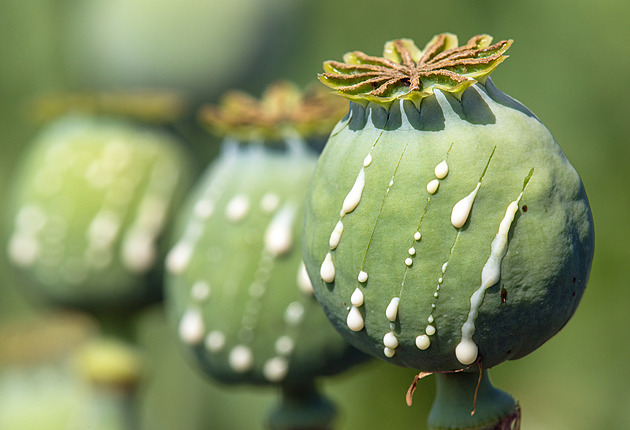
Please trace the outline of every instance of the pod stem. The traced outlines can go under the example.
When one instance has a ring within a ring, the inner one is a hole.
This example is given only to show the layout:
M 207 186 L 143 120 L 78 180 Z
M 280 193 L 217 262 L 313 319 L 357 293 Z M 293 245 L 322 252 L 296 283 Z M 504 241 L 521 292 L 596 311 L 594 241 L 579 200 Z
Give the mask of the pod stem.
M 487 370 L 479 368 L 479 372 L 469 371 L 461 372 L 436 374 L 437 392 L 429 417 L 429 429 L 434 430 L 448 429 L 457 430 L 520 430 L 520 408 L 515 400 L 507 393 L 495 388 L 491 382 Z
M 268 421 L 268 428 L 272 430 L 331 430 L 333 422 L 336 416 L 336 409 L 332 402 L 327 399 L 320 394 L 315 386 L 314 381 L 310 380 L 299 384 L 283 384 L 281 387 L 281 400 L 279 406 L 274 409 L 269 416 Z

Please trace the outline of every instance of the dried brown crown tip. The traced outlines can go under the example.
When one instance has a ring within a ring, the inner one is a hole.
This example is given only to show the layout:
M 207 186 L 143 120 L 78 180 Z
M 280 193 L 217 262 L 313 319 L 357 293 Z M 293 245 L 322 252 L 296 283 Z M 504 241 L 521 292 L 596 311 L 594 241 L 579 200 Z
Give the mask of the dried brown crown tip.
M 30 111 L 35 122 L 41 123 L 49 121 L 70 112 L 89 114 L 114 116 L 153 123 L 167 123 L 175 121 L 183 115 L 185 110 L 185 104 L 184 97 L 178 92 L 166 90 L 140 89 L 121 90 L 102 92 L 86 92 L 42 95 L 32 102 Z
M 447 33 L 435 36 L 421 51 L 411 39 L 400 39 L 387 42 L 382 57 L 369 56 L 359 51 L 351 52 L 344 55 L 343 62 L 333 61 L 326 61 L 323 66 L 325 72 L 319 75 L 320 81 L 350 100 L 361 102 L 389 103 L 397 99 L 407 99 L 416 102 L 432 94 L 435 89 L 446 91 L 458 96 L 467 88 L 478 81 L 482 82 L 507 56 L 503 54 L 512 44 L 513 40 L 503 40 L 491 45 L 492 37 L 488 35 L 478 35 L 473 37 L 463 46 L 458 46 L 457 36 Z
M 240 91 L 232 91 L 225 94 L 219 106 L 206 105 L 200 111 L 200 120 L 216 134 L 222 136 L 232 136 L 243 140 L 262 139 L 279 140 L 286 136 L 287 131 L 296 132 L 303 138 L 328 134 L 334 125 L 339 120 L 347 106 L 336 97 L 332 97 L 329 93 L 320 87 L 312 87 L 303 92 L 294 84 L 287 82 L 278 82 L 267 87 L 260 100 Z

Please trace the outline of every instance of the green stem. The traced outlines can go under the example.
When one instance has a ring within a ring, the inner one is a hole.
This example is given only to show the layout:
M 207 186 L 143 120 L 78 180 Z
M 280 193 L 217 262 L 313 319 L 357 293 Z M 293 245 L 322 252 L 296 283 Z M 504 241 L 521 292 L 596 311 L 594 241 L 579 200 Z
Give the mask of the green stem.
M 480 376 L 479 372 L 461 372 L 436 374 L 437 394 L 429 416 L 429 429 L 434 430 L 448 429 L 453 430 L 516 430 L 520 428 L 520 409 L 516 401 L 508 394 L 492 386 L 487 370 L 483 369 Z
M 285 384 L 281 386 L 282 392 L 280 405 L 275 409 L 271 413 L 268 420 L 268 427 L 272 430 L 331 430 L 336 414 L 336 408 L 331 402 L 319 394 L 312 379 L 311 381 L 306 381 L 302 384 Z

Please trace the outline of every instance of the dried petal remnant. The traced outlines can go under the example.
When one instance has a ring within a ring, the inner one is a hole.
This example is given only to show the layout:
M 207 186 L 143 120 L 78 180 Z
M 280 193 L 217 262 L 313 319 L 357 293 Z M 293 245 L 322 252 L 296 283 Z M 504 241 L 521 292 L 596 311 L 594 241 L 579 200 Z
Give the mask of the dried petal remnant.
M 422 51 L 409 39 L 400 39 L 387 42 L 384 49 L 383 57 L 373 57 L 359 51 L 349 53 L 344 56 L 344 62 L 328 61 L 324 63 L 324 73 L 319 75 L 319 79 L 326 85 L 336 90 L 346 98 L 357 101 L 361 100 L 385 103 L 398 99 L 408 99 L 417 101 L 432 94 L 435 88 L 458 95 L 475 82 L 485 79 L 507 56 L 503 53 L 512 45 L 512 40 L 506 40 L 490 45 L 492 38 L 487 35 L 478 35 L 471 38 L 466 45 L 458 47 L 457 36 L 445 33 L 434 37 Z

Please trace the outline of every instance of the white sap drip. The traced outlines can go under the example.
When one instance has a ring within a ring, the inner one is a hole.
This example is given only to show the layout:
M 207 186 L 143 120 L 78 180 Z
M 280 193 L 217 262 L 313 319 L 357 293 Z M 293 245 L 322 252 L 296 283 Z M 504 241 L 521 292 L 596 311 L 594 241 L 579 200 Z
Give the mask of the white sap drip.
M 351 212 L 356 208 L 359 203 L 361 199 L 365 183 L 365 168 L 362 168 L 359 173 L 352 188 L 344 200 L 340 214 L 341 217 Z
M 190 309 L 185 312 L 180 321 L 179 326 L 179 335 L 182 341 L 189 344 L 194 345 L 199 343 L 203 340 L 205 328 L 201 312 L 197 309 Z
M 263 370 L 263 374 L 268 381 L 273 382 L 279 382 L 283 380 L 286 376 L 288 372 L 289 368 L 289 364 L 287 359 L 283 357 L 275 357 L 268 360 L 264 365 Z
M 341 220 L 339 220 L 330 236 L 329 243 L 330 250 L 332 250 L 336 249 L 339 244 L 343 231 L 343 224 Z
M 292 230 L 295 219 L 296 211 L 296 207 L 291 204 L 285 204 L 272 219 L 265 233 L 265 247 L 273 256 L 277 256 L 285 254 L 291 249 L 292 243 Z
M 9 240 L 8 249 L 9 256 L 13 263 L 22 267 L 27 267 L 33 265 L 40 256 L 42 250 L 38 236 L 48 222 L 47 215 L 42 209 L 35 205 L 24 205 L 18 212 L 15 219 L 15 225 L 16 229 Z
M 321 266 L 320 271 L 320 276 L 325 282 L 330 283 L 334 281 L 335 277 L 335 269 L 334 264 L 332 260 L 332 253 L 328 252 Z
M 478 191 L 481 185 L 481 182 L 479 182 L 476 187 L 469 195 L 465 197 L 455 204 L 452 210 L 451 219 L 452 225 L 456 228 L 461 228 L 466 222 L 469 216 L 471 210 Z
M 365 283 L 368 279 L 368 274 L 364 271 L 360 271 L 360 272 L 357 278 L 358 282 Z
M 141 228 L 133 228 L 128 231 L 122 244 L 121 256 L 122 261 L 126 268 L 135 273 L 142 273 L 148 271 L 152 266 L 156 259 L 156 239 L 155 235 Z
M 280 197 L 278 195 L 271 193 L 266 193 L 261 200 L 261 209 L 266 213 L 271 213 L 277 209 L 279 205 L 280 201 Z
M 306 294 L 312 295 L 314 291 L 313 292 L 313 287 L 307 272 L 305 266 L 304 262 L 302 261 L 298 269 L 297 280 L 297 284 L 301 291 Z
M 425 350 L 429 347 L 431 342 L 429 336 L 425 334 L 426 335 L 420 335 L 416 337 L 416 341 L 415 342 L 417 347 L 421 350 Z
M 481 286 L 473 294 L 470 299 L 471 305 L 467 320 L 461 328 L 462 338 L 455 351 L 457 358 L 462 364 L 467 365 L 474 363 L 478 355 L 478 347 L 472 339 L 475 331 L 475 321 L 484 298 L 486 290 L 496 284 L 500 280 L 501 262 L 507 251 L 508 241 L 508 234 L 515 215 L 518 210 L 518 205 L 523 194 L 522 191 L 517 199 L 509 204 L 504 217 L 501 222 L 497 233 L 491 244 L 491 252 L 489 257 L 482 270 L 481 281 Z
M 447 162 L 444 160 L 436 166 L 434 171 L 436 178 L 441 179 L 445 178 L 448 175 L 449 169 Z
M 439 187 L 439 180 L 435 179 L 433 179 L 427 184 L 426 188 L 428 193 L 431 194 L 431 195 L 436 193 Z
M 394 333 L 393 332 L 389 332 L 384 335 L 383 342 L 384 346 L 393 350 L 397 348 L 399 344 L 398 340 Z
M 247 214 L 249 210 L 250 204 L 248 195 L 243 194 L 236 194 L 228 203 L 226 207 L 225 215 L 229 221 L 235 222 L 239 221 L 244 218 Z
M 363 165 L 364 167 L 368 167 L 371 163 L 372 161 L 372 157 L 371 152 L 367 154 L 368 155 L 364 158 Z
M 350 330 L 357 332 L 362 330 L 364 327 L 364 320 L 359 310 L 356 306 L 352 306 L 347 317 L 347 324 Z
M 109 210 L 101 210 L 93 219 L 88 228 L 87 235 L 88 241 L 94 246 L 98 248 L 107 248 L 114 242 L 120 230 L 121 225 L 121 221 L 117 214 Z
M 389 320 L 393 322 L 396 320 L 399 305 L 400 299 L 399 297 L 396 297 L 392 298 L 386 309 L 386 315 Z
M 190 294 L 193 300 L 201 302 L 206 300 L 210 295 L 210 287 L 208 283 L 204 281 L 198 281 L 193 284 Z
M 218 352 L 222 350 L 225 345 L 226 341 L 225 335 L 220 331 L 214 330 L 207 335 L 204 344 L 206 348 L 211 352 Z
M 357 287 L 351 296 L 351 303 L 353 306 L 358 307 L 362 306 L 364 302 L 364 296 L 361 290 Z
M 253 363 L 253 354 L 250 348 L 244 345 L 237 345 L 230 353 L 228 359 L 230 367 L 237 373 L 243 373 L 248 371 L 252 367 Z
M 287 335 L 283 335 L 277 339 L 274 345 L 274 348 L 277 354 L 282 355 L 288 355 L 294 350 L 295 344 L 293 340 Z

